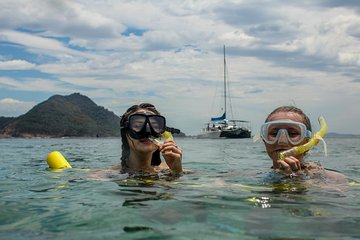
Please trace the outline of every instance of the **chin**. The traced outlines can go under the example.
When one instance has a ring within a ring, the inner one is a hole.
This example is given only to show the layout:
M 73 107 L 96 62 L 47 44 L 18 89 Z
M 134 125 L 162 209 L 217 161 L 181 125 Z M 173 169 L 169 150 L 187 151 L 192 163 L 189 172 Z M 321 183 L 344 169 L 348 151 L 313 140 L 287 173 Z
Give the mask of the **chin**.
M 270 152 L 269 157 L 274 161 L 280 160 L 279 159 L 279 153 L 282 151 L 275 151 L 271 153 Z

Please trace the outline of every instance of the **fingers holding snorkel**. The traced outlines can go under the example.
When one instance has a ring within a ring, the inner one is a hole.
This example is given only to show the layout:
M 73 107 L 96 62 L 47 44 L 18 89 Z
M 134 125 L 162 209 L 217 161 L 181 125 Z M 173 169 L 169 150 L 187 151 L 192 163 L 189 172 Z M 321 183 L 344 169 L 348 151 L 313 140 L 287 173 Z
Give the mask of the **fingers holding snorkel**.
M 284 169 L 288 170 L 295 171 L 301 170 L 301 164 L 300 160 L 292 156 L 289 156 L 282 160 L 283 159 L 279 159 L 277 162 L 279 166 L 280 169 Z
M 171 152 L 182 155 L 182 149 L 180 147 L 176 145 L 174 141 L 168 141 L 166 142 L 159 147 L 160 152 L 164 153 L 169 152 Z
M 152 136 L 148 137 L 158 148 L 165 160 L 168 166 L 173 172 L 178 174 L 182 172 L 182 149 L 176 145 L 176 144 L 173 139 L 173 137 L 171 133 L 167 131 L 165 131 L 165 132 L 161 134 L 160 138 L 156 138 Z
M 169 152 L 170 153 L 180 154 L 180 158 L 182 154 L 182 149 L 176 145 L 176 144 L 171 133 L 167 131 L 165 131 L 165 132 L 161 134 L 160 138 L 155 138 L 157 137 L 150 136 L 149 139 L 150 140 L 159 148 L 160 152 L 161 152 L 164 154 Z
M 166 142 L 162 145 L 159 148 L 159 149 L 163 156 L 166 162 L 166 163 L 173 172 L 177 173 L 181 173 L 182 171 L 182 149 L 176 145 L 174 141 L 171 140 Z

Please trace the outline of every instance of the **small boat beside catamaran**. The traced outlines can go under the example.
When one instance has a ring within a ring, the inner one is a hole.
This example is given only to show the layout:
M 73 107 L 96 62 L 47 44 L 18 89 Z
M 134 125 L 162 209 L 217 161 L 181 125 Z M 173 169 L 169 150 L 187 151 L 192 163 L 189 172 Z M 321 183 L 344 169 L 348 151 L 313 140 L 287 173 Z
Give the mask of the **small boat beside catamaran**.
M 227 119 L 227 98 L 229 97 L 227 86 L 227 71 L 225 49 L 225 45 L 223 49 L 224 59 L 224 77 L 223 81 L 224 87 L 223 92 L 224 90 L 224 110 L 223 114 L 219 117 L 211 118 L 210 120 L 203 129 L 201 133 L 197 135 L 197 138 L 211 138 L 215 139 L 222 138 L 251 138 L 251 125 L 250 121 L 242 120 Z

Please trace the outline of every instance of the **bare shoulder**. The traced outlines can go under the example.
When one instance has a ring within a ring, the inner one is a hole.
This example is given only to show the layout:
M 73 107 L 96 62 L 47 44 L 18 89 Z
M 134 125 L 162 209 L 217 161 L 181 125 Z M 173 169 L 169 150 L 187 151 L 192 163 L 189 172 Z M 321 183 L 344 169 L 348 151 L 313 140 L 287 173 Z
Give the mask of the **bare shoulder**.
M 340 173 L 335 171 L 329 170 L 326 169 L 325 172 L 327 179 L 328 180 L 334 183 L 348 183 L 347 177 L 344 175 Z
M 318 163 L 307 163 L 306 165 L 307 167 L 308 175 L 313 177 L 313 179 L 318 181 L 316 186 L 320 186 L 322 188 L 326 188 L 335 190 L 340 191 L 347 191 L 349 185 L 348 184 L 348 180 L 346 176 L 336 171 L 328 169 L 326 169 Z
M 326 177 L 326 179 L 328 182 L 337 183 L 346 183 L 348 182 L 346 176 L 336 171 L 332 170 L 326 169 L 318 163 L 311 162 L 306 165 L 308 172 L 315 176 L 320 173 L 321 173 L 321 175 Z

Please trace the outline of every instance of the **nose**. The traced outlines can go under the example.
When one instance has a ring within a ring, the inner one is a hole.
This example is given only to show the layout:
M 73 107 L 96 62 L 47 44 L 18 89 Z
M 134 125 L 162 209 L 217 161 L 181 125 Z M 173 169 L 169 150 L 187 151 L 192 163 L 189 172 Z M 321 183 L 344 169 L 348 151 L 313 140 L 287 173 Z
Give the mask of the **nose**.
M 149 123 L 146 123 L 146 131 L 147 133 L 151 133 L 151 129 Z
M 287 144 L 288 142 L 288 140 L 284 129 L 281 129 L 279 133 L 280 134 L 278 140 L 278 144 Z

